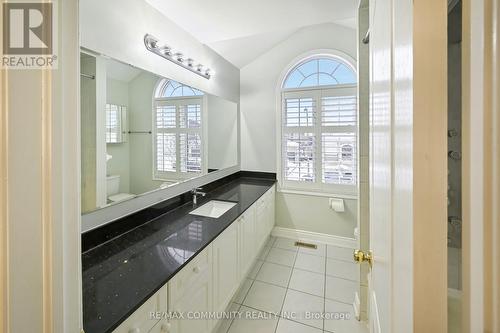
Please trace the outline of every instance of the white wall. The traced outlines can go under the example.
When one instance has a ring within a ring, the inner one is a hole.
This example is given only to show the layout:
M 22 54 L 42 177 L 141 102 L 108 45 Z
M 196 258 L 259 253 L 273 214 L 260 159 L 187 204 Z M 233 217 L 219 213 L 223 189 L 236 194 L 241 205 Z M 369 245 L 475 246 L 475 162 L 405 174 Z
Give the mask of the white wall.
M 131 192 L 135 194 L 139 194 L 156 189 L 165 181 L 152 180 L 153 170 L 153 153 L 152 134 L 132 134 L 129 136 L 130 146 L 130 154 L 132 158 L 130 160 L 131 184 Z M 152 131 L 153 116 L 152 112 L 153 108 L 152 104 L 153 92 L 159 79 L 159 77 L 151 73 L 143 72 L 129 83 L 129 98 L 130 102 L 129 119 L 129 127 L 130 131 Z
M 241 91 L 240 102 L 241 118 L 241 170 L 276 172 L 276 89 L 280 75 L 294 59 L 303 54 L 312 50 L 325 49 L 334 49 L 342 52 L 356 60 L 356 30 L 332 24 L 323 24 L 315 26 L 303 28 L 243 68 L 240 73 Z M 289 194 L 277 193 L 277 225 L 283 227 L 307 230 L 348 237 L 352 237 L 357 221 L 357 212 L 355 200 L 348 200 L 347 206 L 353 208 L 342 215 L 327 209 L 328 200 L 323 197 L 311 197 Z M 303 215 L 306 201 L 310 207 L 316 207 L 320 210 Z
M 208 148 L 207 146 L 208 169 L 220 169 L 230 167 L 238 164 L 237 147 L 237 119 L 238 109 L 237 104 L 213 95 L 207 95 L 207 110 L 208 117 L 205 118 L 208 124 Z
M 175 80 L 197 88 L 209 93 L 237 102 L 239 101 L 239 70 L 230 63 L 175 24 L 143 0 L 86 0 L 80 2 L 81 46 L 98 52 L 149 71 Z M 146 50 L 143 39 L 146 32 L 153 35 L 177 50 L 181 50 L 184 54 L 209 67 L 215 72 L 212 78 L 208 80 L 197 75 Z
M 112 159 L 107 162 L 107 175 L 120 175 L 120 180 L 119 193 L 130 193 L 130 148 L 129 137 L 127 134 L 123 134 L 123 138 L 127 141 L 119 143 L 106 144 L 107 153 L 111 155 Z M 119 105 L 127 107 L 127 113 L 130 114 L 129 99 L 129 88 L 127 82 L 120 81 L 107 77 L 106 94 L 107 103 Z

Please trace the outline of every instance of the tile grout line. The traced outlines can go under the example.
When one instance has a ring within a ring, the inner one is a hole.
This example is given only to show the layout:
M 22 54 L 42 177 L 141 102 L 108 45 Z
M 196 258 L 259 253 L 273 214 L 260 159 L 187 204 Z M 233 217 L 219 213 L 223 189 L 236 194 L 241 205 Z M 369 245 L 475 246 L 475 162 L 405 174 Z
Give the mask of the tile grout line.
M 242 306 L 243 306 L 244 301 L 246 298 L 250 290 L 254 283 L 255 279 L 252 279 L 248 277 L 248 275 L 244 278 L 251 280 L 251 283 L 249 288 L 245 294 L 242 300 L 242 303 L 240 304 L 233 302 L 233 303 L 238 305 L 238 309 L 235 311 L 240 311 Z M 233 318 L 225 333 L 228 333 L 235 319 Z M 261 269 L 262 268 L 262 264 L 259 268 L 259 269 L 256 274 L 256 278 Z M 258 257 L 251 266 L 253 267 L 259 259 Z M 272 247 L 272 246 L 276 240 L 277 239 L 275 239 L 270 246 L 271 249 Z M 263 246 L 266 247 L 266 246 L 267 245 Z M 267 253 L 266 256 L 267 258 Z
M 232 318 L 230 323 L 228 327 L 227 328 L 224 333 L 228 333 L 235 319 L 236 318 Z M 238 306 L 236 310 L 235 311 L 239 313 L 241 308 L 241 305 L 234 302 L 231 302 L 237 305 Z
M 298 247 L 295 252 L 294 262 L 292 268 L 289 279 L 288 280 L 287 286 L 285 290 L 285 294 L 279 313 L 282 314 L 284 305 L 285 303 L 288 292 L 291 279 L 293 275 L 293 269 L 295 266 L 296 261 L 298 254 L 298 249 L 299 251 Z M 280 320 L 278 319 L 274 333 L 276 333 L 279 323 Z M 281 315 L 280 318 L 282 318 Z
M 326 301 L 326 297 L 327 279 L 327 268 L 328 258 L 327 256 L 328 252 L 328 248 L 326 245 L 325 249 L 326 253 L 324 264 L 325 268 L 324 281 L 323 303 L 323 333 L 325 330 L 325 325 Z
M 317 295 L 312 294 L 302 291 L 289 288 L 294 269 L 312 273 L 321 274 L 317 272 L 307 270 L 295 267 L 300 250 L 298 247 L 295 251 L 280 248 L 272 246 L 280 239 L 276 236 L 274 241 L 270 248 L 275 248 L 295 253 L 293 266 L 289 266 L 277 263 L 274 263 L 266 260 L 269 253 L 266 255 L 264 259 L 256 258 L 252 266 L 261 261 L 262 263 L 256 273 L 254 278 L 247 276 L 245 277 L 251 281 L 250 286 L 242 300 L 241 304 L 234 302 L 238 307 L 236 311 L 240 312 L 243 307 L 266 313 L 271 313 L 273 312 L 266 311 L 250 306 L 243 304 L 248 296 L 252 287 L 255 283 L 255 281 L 285 289 L 285 296 L 282 303 L 280 311 L 278 313 L 278 320 L 273 333 L 277 332 L 278 325 L 280 320 L 289 320 L 298 324 L 302 325 L 326 332 L 325 327 L 325 320 L 323 319 L 322 329 L 314 326 L 291 319 L 285 318 L 282 315 L 284 304 L 289 290 L 298 292 L 315 297 L 322 297 Z M 268 263 L 290 268 L 291 272 L 288 281 L 287 286 L 285 287 L 269 282 L 258 280 L 257 277 L 261 270 L 264 263 Z M 326 310 L 326 277 L 331 275 L 326 275 L 326 269 L 328 258 L 325 252 L 325 256 L 318 256 L 324 259 L 325 270 L 323 275 L 324 275 L 323 309 L 324 314 Z M 233 318 L 225 333 L 228 333 L 235 320 L 235 318 Z M 348 303 L 336 300 L 331 300 L 333 301 L 348 305 Z M 333 277 L 348 280 L 339 277 L 331 276 Z M 326 247 L 324 251 L 328 251 Z
M 297 321 L 293 319 L 286 318 L 280 315 L 277 315 L 278 319 L 278 323 L 279 321 L 279 319 L 287 320 L 305 326 L 316 329 L 316 330 L 323 331 L 323 330 L 317 327 L 313 326 L 312 325 Z M 270 314 L 274 314 L 274 313 L 267 311 L 262 310 L 257 308 L 246 305 L 242 305 L 242 307 L 245 307 L 256 311 L 265 313 Z

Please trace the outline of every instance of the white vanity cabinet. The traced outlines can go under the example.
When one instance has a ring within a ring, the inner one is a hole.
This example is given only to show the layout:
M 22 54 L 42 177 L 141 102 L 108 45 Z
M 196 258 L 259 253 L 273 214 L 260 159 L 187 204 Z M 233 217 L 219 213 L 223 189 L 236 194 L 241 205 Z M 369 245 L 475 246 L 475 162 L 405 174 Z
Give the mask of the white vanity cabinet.
M 150 316 L 153 313 L 165 313 L 167 310 L 167 286 L 164 286 L 143 304 L 129 317 L 114 330 L 113 333 L 149 333 L 154 327 L 158 326 L 160 320 Z
M 239 263 L 239 228 L 238 223 L 233 223 L 212 243 L 213 263 L 213 310 L 217 312 L 221 312 L 225 310 L 227 305 L 238 288 L 240 283 L 240 276 L 238 267 Z
M 209 245 L 169 281 L 168 285 L 169 295 L 169 309 L 175 316 L 170 320 L 171 326 L 170 333 L 210 333 L 213 325 L 213 320 L 196 318 L 197 315 L 209 314 L 213 309 L 213 300 L 212 295 L 213 291 L 212 272 L 212 245 Z M 182 314 L 183 318 L 179 317 Z
M 241 216 L 237 222 L 239 229 L 239 257 L 240 261 L 239 266 L 239 276 L 241 277 L 245 276 L 250 268 L 257 251 L 256 244 L 256 228 L 255 209 L 255 205 L 250 206 L 246 212 Z
M 269 190 L 255 203 L 256 227 L 256 248 L 259 249 L 263 246 L 274 226 L 274 219 L 275 195 L 274 186 Z
M 266 208 L 266 215 L 267 217 L 266 222 L 267 224 L 266 229 L 266 238 L 270 235 L 274 227 L 275 223 L 275 195 L 276 191 L 275 190 L 275 186 L 274 186 L 265 194 L 267 203 Z
M 217 320 L 206 318 L 195 318 L 199 315 L 208 315 L 214 312 L 222 312 L 228 307 L 232 298 L 245 278 L 260 250 L 264 245 L 274 226 L 275 196 L 275 187 L 273 186 L 210 244 L 194 258 L 163 287 L 112 333 L 209 333 L 217 327 Z M 167 308 L 172 318 L 158 320 L 150 319 L 150 312 L 166 312 Z

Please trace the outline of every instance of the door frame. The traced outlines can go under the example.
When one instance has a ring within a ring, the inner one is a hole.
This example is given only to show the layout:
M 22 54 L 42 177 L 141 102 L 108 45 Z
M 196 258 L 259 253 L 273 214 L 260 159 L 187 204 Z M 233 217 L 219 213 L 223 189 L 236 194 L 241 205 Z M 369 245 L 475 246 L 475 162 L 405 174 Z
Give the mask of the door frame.
M 500 328 L 500 289 L 497 282 L 500 276 L 500 264 L 495 260 L 499 255 L 500 228 L 498 224 L 500 217 L 500 119 L 499 115 L 500 97 L 500 69 L 499 32 L 500 6 L 496 0 L 463 0 L 463 22 L 462 29 L 463 39 L 462 62 L 463 80 L 463 163 L 464 167 L 462 173 L 463 184 L 462 273 L 463 298 L 462 305 L 462 332 L 497 332 Z
M 414 332 L 447 332 L 447 187 L 447 160 L 448 144 L 447 140 L 448 120 L 447 54 L 448 40 L 447 35 L 448 1 L 422 0 L 413 2 L 413 210 L 413 328 Z
M 37 332 L 50 333 L 79 332 L 82 328 L 80 221 L 80 150 L 79 89 L 80 85 L 79 60 L 79 0 L 74 0 L 55 1 L 58 27 L 58 51 L 59 63 L 57 69 L 32 70 L 0 70 L 0 94 L 1 98 L 0 135 L 0 303 L 3 310 L 0 314 L 0 332 Z M 26 127 L 18 126 L 30 117 Z

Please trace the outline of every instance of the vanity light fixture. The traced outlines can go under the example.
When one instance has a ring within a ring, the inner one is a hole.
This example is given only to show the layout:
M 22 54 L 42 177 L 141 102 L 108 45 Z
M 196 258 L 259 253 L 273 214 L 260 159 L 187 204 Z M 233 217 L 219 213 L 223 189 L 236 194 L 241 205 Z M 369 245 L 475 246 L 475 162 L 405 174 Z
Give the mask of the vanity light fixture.
M 159 40 L 150 34 L 146 34 L 144 37 L 144 43 L 146 47 L 149 51 L 166 59 L 182 67 L 207 79 L 210 79 L 213 73 L 210 69 L 201 64 L 194 65 L 194 59 L 190 58 L 185 58 L 184 54 L 180 52 L 173 53 L 172 48 L 166 45 L 160 46 L 159 44 Z

